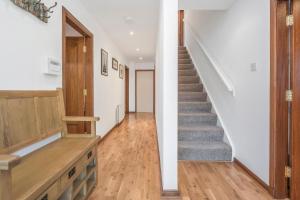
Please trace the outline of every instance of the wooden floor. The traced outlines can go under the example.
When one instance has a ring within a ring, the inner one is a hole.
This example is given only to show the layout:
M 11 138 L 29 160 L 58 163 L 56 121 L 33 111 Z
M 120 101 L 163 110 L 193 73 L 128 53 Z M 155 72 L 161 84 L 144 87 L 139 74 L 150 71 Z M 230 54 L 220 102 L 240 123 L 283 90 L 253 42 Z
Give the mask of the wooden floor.
M 159 200 L 161 188 L 157 147 L 155 123 L 153 115 L 147 114 L 129 114 L 119 128 L 118 126 L 99 146 L 98 152 L 99 160 L 99 182 L 97 187 L 89 199 L 91 200 Z M 272 199 L 264 189 L 235 164 L 231 163 L 214 163 L 192 162 L 179 162 L 179 187 L 183 200 L 267 200 Z

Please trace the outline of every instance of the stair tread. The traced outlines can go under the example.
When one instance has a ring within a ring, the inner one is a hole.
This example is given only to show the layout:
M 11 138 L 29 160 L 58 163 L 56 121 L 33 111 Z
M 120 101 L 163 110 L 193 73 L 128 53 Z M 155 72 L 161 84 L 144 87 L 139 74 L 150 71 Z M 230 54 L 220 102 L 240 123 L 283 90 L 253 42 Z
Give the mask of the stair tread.
M 195 78 L 199 78 L 199 76 L 197 75 L 180 75 L 180 78 L 191 78 L 191 76 Z
M 207 92 L 197 91 L 180 91 L 179 94 L 194 94 L 201 93 L 205 93 Z
M 195 71 L 196 73 L 196 69 L 192 68 L 190 69 L 178 69 L 178 71 Z
M 185 86 L 198 85 L 202 86 L 202 83 L 180 83 L 177 85 L 181 86 Z
M 203 102 L 199 101 L 193 101 L 187 102 L 181 101 L 183 102 L 179 101 L 181 102 L 177 102 L 182 105 L 182 104 L 187 105 L 185 104 L 192 105 L 204 105 L 206 104 L 210 105 L 211 103 L 207 101 L 201 101 Z
M 231 151 L 231 146 L 226 143 L 222 141 L 179 141 L 178 144 L 179 148 L 183 148 L 198 149 L 202 150 L 205 149 L 207 150 L 212 149 L 224 149 L 230 151 Z
M 218 116 L 216 114 L 207 112 L 203 112 L 189 113 L 182 112 L 177 115 L 182 116 L 196 116 L 194 117 L 201 116 L 215 116 L 213 117 Z
M 200 103 L 205 103 L 206 105 L 207 101 L 208 100 L 204 100 L 202 101 L 178 101 L 179 104 L 184 104 L 195 103 L 196 106 L 198 102 L 198 105 L 201 105 L 199 104 L 203 105 L 205 105 Z
M 179 125 L 178 130 L 182 130 L 187 131 L 187 130 L 196 131 L 194 130 L 198 131 L 196 130 L 203 131 L 223 131 L 223 129 L 222 128 L 218 126 L 213 126 L 205 125 L 203 126 L 180 126 Z

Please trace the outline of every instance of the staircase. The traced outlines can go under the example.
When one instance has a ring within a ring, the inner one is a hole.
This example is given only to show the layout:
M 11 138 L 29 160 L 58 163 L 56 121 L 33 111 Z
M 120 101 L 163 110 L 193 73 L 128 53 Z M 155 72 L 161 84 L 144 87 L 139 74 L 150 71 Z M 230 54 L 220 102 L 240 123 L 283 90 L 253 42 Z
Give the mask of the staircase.
M 185 47 L 179 47 L 178 51 L 179 55 L 179 88 L 178 123 L 179 128 L 178 132 L 179 144 L 178 143 L 179 151 L 179 160 L 191 160 L 214 161 L 231 161 L 232 157 L 232 150 L 231 146 L 224 142 L 224 131 L 221 127 L 217 126 L 217 115 L 211 112 L 212 110 L 212 104 L 207 99 L 207 94 L 204 90 L 203 86 L 196 70 Z

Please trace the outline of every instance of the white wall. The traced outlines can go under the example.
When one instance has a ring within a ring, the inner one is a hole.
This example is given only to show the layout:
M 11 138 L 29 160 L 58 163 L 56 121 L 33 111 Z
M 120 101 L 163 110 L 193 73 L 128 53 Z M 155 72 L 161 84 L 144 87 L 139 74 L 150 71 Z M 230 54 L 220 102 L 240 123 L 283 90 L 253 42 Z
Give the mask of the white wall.
M 155 64 L 151 62 L 146 62 L 148 63 L 131 63 L 129 69 L 129 112 L 134 112 L 136 111 L 135 104 L 135 71 L 138 70 L 150 70 L 154 69 Z
M 178 95 L 178 56 L 177 52 L 178 46 L 178 2 L 171 0 L 160 0 L 160 7 L 159 30 L 158 34 L 156 50 L 156 120 L 160 155 L 163 190 L 178 190 L 177 163 L 177 137 L 178 119 L 177 115 Z
M 202 10 L 224 10 L 229 8 L 233 3 L 234 2 L 238 0 L 179 0 L 179 9 L 182 10 L 190 9 L 195 10 L 197 9 Z
M 236 1 L 230 9 L 226 11 L 187 11 L 185 19 L 186 24 L 190 24 L 197 35 L 199 40 L 203 43 L 207 50 L 222 70 L 231 80 L 235 88 L 236 95 L 234 98 L 231 93 L 227 91 L 216 72 L 212 67 L 197 44 L 196 39 L 187 31 L 185 40 L 188 48 L 201 75 L 212 100 L 216 107 L 235 147 L 236 157 L 265 182 L 269 183 L 269 84 L 270 56 L 269 43 L 270 39 L 269 20 L 269 0 L 245 0 L 243 1 Z M 257 67 L 257 71 L 250 71 L 251 63 L 256 63 Z
M 116 105 L 122 104 L 121 117 L 124 117 L 124 80 L 119 79 L 119 73 L 110 67 L 108 77 L 100 76 L 100 49 L 103 48 L 109 52 L 109 66 L 111 66 L 111 56 L 115 57 L 123 64 L 128 64 L 126 59 L 90 14 L 78 1 L 72 1 L 66 0 L 58 1 L 59 6 L 54 9 L 54 13 L 50 19 L 48 24 L 41 22 L 37 18 L 17 7 L 10 1 L 0 1 L 0 23 L 2 27 L 0 34 L 0 58 L 1 62 L 0 71 L 0 89 L 4 90 L 25 89 L 54 89 L 58 87 L 62 87 L 62 76 L 55 77 L 42 74 L 42 68 L 45 64 L 45 59 L 50 56 L 61 60 L 62 54 L 62 23 L 62 4 L 94 34 L 94 77 L 95 109 L 95 116 L 101 116 L 101 122 L 97 124 L 97 131 L 101 136 L 108 132 L 116 123 L 115 114 Z M 44 0 L 47 6 L 54 4 L 55 0 Z

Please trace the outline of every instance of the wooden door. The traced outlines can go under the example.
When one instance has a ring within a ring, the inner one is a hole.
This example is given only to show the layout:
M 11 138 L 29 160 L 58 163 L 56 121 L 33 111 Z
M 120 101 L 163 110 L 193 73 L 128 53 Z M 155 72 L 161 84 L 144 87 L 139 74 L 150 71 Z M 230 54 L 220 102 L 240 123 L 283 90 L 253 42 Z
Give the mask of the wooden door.
M 179 41 L 179 46 L 184 46 L 184 10 L 180 10 L 178 14 L 178 24 L 179 22 L 178 27 L 179 39 L 178 43 Z
M 83 50 L 84 46 L 84 37 L 66 37 L 66 61 L 64 70 L 65 76 L 65 90 L 66 112 L 67 116 L 85 116 L 85 109 L 86 105 L 84 93 L 85 85 L 85 73 L 86 75 L 85 66 L 85 54 Z M 85 126 L 84 122 L 69 122 L 68 125 L 68 133 L 82 133 L 86 132 Z
M 288 87 L 288 76 L 289 72 L 288 67 L 288 28 L 286 25 L 286 17 L 288 14 L 288 6 L 287 1 L 272 0 L 271 3 L 271 72 L 271 80 L 270 84 L 271 88 L 270 113 L 271 120 L 270 129 L 271 134 L 270 141 L 270 191 L 274 197 L 280 199 L 288 197 L 288 180 L 285 176 L 285 167 L 289 165 L 288 146 L 288 104 L 285 98 L 285 94 Z
M 292 170 L 291 181 L 291 199 L 296 200 L 300 199 L 300 0 L 293 0 L 293 14 L 294 18 L 293 33 L 293 57 L 292 88 L 293 92 L 292 111 L 292 125 L 291 146 L 291 153 L 292 151 L 291 160 L 291 166 Z
M 125 71 L 125 113 L 128 114 L 129 112 L 129 70 L 126 66 Z

